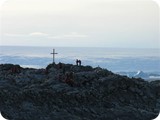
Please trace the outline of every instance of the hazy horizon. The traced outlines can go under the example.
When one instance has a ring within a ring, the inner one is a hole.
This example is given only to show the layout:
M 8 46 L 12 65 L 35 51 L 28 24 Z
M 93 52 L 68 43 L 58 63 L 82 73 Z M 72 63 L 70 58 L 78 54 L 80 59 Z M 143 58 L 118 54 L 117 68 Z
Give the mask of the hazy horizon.
M 46 48 L 44 47 L 55 48 L 102 48 L 115 49 L 155 49 L 159 51 L 160 53 L 160 48 L 146 48 L 138 47 L 140 48 L 132 47 L 104 47 L 96 46 L 98 47 L 90 46 L 35 46 L 21 45 L 0 45 L 0 47 L 42 47 Z
M 108 0 L 67 0 L 69 1 L 61 0 L 13 0 L 8 0 L 1 7 L 0 13 L 1 21 L 0 44 L 2 46 L 25 46 L 60 47 L 96 47 L 119 48 L 153 48 L 160 49 L 159 21 L 159 17 L 160 11 L 158 4 L 151 0 L 127 0 L 129 1 L 123 0 L 116 1 Z

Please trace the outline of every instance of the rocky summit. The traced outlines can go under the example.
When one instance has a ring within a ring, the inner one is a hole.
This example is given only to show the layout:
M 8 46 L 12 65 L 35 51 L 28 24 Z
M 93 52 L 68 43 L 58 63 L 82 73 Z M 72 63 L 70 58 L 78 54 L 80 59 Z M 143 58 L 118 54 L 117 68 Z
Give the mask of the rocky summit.
M 140 78 L 129 78 L 125 76 L 121 76 L 105 69 L 99 68 L 101 67 L 93 68 L 90 66 L 80 66 L 69 64 L 60 63 L 58 64 L 50 64 L 44 69 L 23 68 L 18 65 L 8 64 L 0 64 L 0 110 L 2 114 L 6 119 L 13 120 L 151 120 L 155 118 L 158 114 L 160 110 L 160 80 L 149 82 L 145 81 Z

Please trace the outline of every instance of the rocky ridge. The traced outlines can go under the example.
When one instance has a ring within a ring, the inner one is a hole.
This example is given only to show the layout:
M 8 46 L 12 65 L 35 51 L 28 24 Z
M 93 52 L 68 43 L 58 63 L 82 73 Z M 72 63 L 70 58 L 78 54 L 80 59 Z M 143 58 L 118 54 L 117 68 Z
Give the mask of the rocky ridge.
M 93 68 L 90 66 L 78 66 L 70 64 L 59 64 L 50 64 L 44 69 L 23 68 L 18 65 L 8 64 L 0 64 L 0 110 L 3 116 L 10 120 L 65 120 L 63 119 L 72 120 L 150 120 L 156 117 L 160 110 L 160 80 L 149 82 L 145 81 L 140 78 L 129 78 L 125 76 L 121 76 L 105 69 L 99 68 L 101 67 Z M 72 77 L 68 78 L 73 82 L 66 82 L 66 74 L 70 74 L 68 73 L 72 73 Z

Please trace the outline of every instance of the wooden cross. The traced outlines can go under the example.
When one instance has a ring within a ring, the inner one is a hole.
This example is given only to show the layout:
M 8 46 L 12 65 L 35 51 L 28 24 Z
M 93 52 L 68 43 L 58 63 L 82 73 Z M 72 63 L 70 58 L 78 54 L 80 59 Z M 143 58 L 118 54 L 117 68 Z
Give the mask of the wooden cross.
M 55 53 L 55 49 L 53 49 L 53 53 L 50 54 L 53 54 L 53 65 L 55 62 L 55 54 L 59 54 L 57 53 Z

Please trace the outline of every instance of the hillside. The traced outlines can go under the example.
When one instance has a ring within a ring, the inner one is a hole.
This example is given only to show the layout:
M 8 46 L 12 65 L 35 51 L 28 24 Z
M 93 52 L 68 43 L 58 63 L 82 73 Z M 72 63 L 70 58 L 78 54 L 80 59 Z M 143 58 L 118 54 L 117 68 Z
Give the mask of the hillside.
M 6 64 L 0 64 L 0 110 L 3 116 L 10 120 L 150 120 L 156 117 L 160 110 L 160 80 L 149 82 L 143 80 L 139 78 L 129 78 L 125 76 L 121 76 L 105 69 L 99 68 L 100 67 L 94 68 L 90 66 L 78 66 L 70 64 L 64 64 L 62 63 L 58 64 L 50 64 L 44 69 L 23 68 L 18 65 Z

